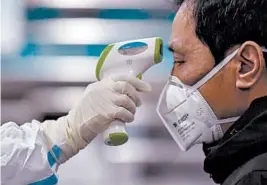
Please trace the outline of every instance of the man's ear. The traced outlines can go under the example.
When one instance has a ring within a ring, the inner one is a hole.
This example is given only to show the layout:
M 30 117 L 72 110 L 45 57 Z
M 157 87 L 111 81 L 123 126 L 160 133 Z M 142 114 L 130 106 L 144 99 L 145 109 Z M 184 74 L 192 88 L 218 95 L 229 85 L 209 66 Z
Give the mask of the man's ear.
M 236 57 L 238 61 L 238 65 L 236 73 L 236 87 L 240 89 L 248 89 L 252 87 L 260 78 L 263 73 L 264 69 L 264 58 L 263 54 L 262 49 L 257 43 L 250 41 L 246 41 L 248 42 L 243 43 L 240 48 Z

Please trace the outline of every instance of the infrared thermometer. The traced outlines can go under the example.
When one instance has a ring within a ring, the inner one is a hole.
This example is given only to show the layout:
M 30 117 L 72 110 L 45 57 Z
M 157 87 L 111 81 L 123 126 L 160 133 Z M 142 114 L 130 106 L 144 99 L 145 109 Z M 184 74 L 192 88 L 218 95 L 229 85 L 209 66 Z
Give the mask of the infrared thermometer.
M 146 71 L 152 66 L 161 62 L 163 57 L 163 43 L 162 39 L 158 37 L 148 38 L 127 41 L 115 43 L 109 45 L 105 48 L 101 54 L 96 67 L 96 76 L 98 80 L 111 76 L 118 75 L 130 75 L 142 79 L 142 74 Z M 106 145 L 111 146 L 116 146 L 124 144 L 128 141 L 129 137 L 125 129 L 125 123 L 120 120 L 116 120 L 111 123 L 109 128 L 104 132 L 104 141 Z

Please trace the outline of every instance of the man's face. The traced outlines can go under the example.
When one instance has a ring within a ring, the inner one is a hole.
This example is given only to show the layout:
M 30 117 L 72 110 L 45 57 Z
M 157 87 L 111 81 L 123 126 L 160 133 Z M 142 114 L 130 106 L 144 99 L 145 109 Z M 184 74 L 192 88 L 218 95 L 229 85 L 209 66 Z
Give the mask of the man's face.
M 173 57 L 174 63 L 173 67 L 172 74 L 180 79 L 184 83 L 187 85 L 193 85 L 197 82 L 203 77 L 210 71 L 212 70 L 215 65 L 214 59 L 211 52 L 209 48 L 200 41 L 197 37 L 195 33 L 195 21 L 192 15 L 192 11 L 190 7 L 183 3 L 176 15 L 173 24 L 172 31 L 169 44 L 170 49 L 173 50 Z M 202 95 L 207 101 L 213 109 L 219 118 L 231 117 L 234 112 L 230 107 L 233 107 L 234 110 L 239 108 L 235 105 L 238 103 L 235 96 L 235 71 L 230 69 L 229 70 L 230 62 L 220 71 L 207 82 L 199 89 Z
M 191 10 L 187 7 L 185 2 L 181 7 L 177 13 L 173 23 L 172 31 L 169 46 L 173 51 L 173 58 L 174 64 L 172 74 L 176 76 L 183 82 L 188 85 L 193 85 L 212 69 L 214 66 L 213 57 L 210 52 L 208 47 L 203 44 L 197 37 L 195 33 L 195 23 L 193 19 L 191 14 Z

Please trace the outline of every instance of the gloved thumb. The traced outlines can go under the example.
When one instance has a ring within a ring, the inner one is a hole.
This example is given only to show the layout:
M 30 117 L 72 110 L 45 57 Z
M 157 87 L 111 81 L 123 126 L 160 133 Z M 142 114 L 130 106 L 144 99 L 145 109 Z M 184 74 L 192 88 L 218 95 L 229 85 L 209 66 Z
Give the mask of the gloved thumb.
M 117 82 L 119 81 L 123 81 L 127 82 L 133 86 L 140 92 L 150 92 L 152 89 L 151 85 L 148 83 L 144 81 L 132 76 L 122 75 L 112 76 L 113 81 Z

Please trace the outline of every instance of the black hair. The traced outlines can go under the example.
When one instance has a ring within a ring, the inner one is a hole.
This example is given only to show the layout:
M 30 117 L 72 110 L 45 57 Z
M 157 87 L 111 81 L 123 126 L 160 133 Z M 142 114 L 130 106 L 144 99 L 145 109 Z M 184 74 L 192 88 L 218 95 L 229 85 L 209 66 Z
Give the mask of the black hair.
M 259 45 L 267 48 L 267 0 L 176 0 L 176 5 L 180 6 L 184 1 L 192 2 L 193 6 L 193 13 L 196 24 L 196 29 L 195 31 L 197 36 L 202 42 L 208 46 L 215 59 L 215 63 L 218 64 L 225 56 L 226 51 L 232 47 L 232 46 L 244 43 L 246 41 L 254 41 Z M 267 52 L 264 52 L 264 57 L 267 65 Z

